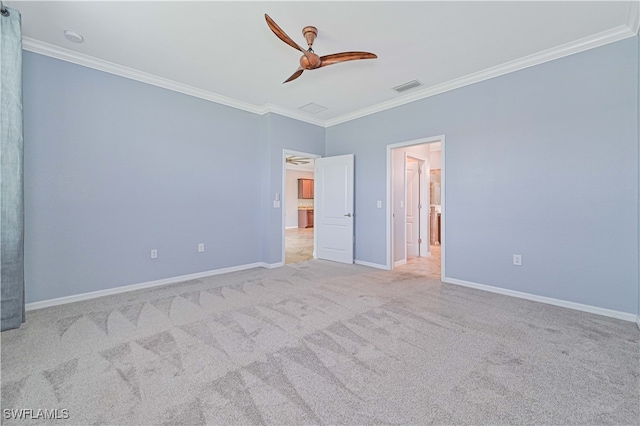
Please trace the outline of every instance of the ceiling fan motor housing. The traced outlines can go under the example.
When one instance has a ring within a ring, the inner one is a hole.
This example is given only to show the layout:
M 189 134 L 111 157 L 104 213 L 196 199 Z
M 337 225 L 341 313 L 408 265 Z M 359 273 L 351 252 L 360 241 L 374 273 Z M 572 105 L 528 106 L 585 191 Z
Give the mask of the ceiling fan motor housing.
M 321 66 L 321 60 L 319 56 L 312 52 L 308 52 L 300 58 L 300 66 L 304 69 L 309 70 L 317 68 Z

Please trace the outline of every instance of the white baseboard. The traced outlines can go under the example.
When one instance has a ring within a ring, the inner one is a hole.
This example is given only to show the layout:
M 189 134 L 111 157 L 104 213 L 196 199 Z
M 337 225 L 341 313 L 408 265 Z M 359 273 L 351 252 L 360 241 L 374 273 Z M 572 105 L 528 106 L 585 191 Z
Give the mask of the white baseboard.
M 191 280 L 211 276 L 260 267 L 271 269 L 280 266 L 284 263 L 268 264 L 262 261 L 254 263 L 230 267 L 173 277 L 152 281 L 90 292 L 30 303 L 25 304 L 25 310 L 28 311 L 80 301 L 111 295 L 149 288 Z
M 385 265 L 375 263 L 364 261 L 358 260 L 354 260 L 354 263 L 360 265 L 366 266 L 378 269 L 388 270 L 389 268 Z
M 394 262 L 394 267 L 405 265 L 407 262 L 406 258 L 401 260 L 397 261 Z
M 640 316 L 639 314 L 636 318 L 636 323 L 639 329 L 640 329 Z
M 482 284 L 446 277 L 441 280 L 446 283 L 463 286 L 500 294 L 529 300 L 548 304 L 572 309 L 596 314 L 633 322 L 640 318 L 634 314 L 617 311 L 563 300 L 522 292 Z M 638 323 L 640 328 L 640 319 Z
M 294 226 L 286 226 L 285 229 L 291 229 L 298 228 L 298 226 L 296 225 Z

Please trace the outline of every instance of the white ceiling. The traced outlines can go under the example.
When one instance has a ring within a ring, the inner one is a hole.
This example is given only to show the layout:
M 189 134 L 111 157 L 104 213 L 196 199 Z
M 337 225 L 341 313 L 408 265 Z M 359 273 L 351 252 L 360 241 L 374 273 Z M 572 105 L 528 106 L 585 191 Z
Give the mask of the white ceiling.
M 555 2 L 483 2 L 362 1 L 232 2 L 105 2 L 81 1 L 61 2 L 5 1 L 5 5 L 22 11 L 24 48 L 259 113 L 273 111 L 322 125 L 330 125 L 437 93 L 638 34 L 638 2 Z M 304 45 L 301 29 L 307 25 L 317 26 L 319 33 L 313 49 L 320 55 L 353 50 L 369 51 L 377 54 L 379 59 L 354 61 L 305 72 L 295 82 L 281 83 L 297 69 L 300 53 L 276 38 L 264 22 L 266 12 L 297 42 Z M 402 94 L 394 92 L 392 87 L 416 79 L 425 85 Z M 63 32 L 66 28 L 84 35 L 84 43 L 76 44 L 64 39 Z M 314 115 L 297 110 L 312 101 L 328 108 Z
M 304 171 L 309 172 L 313 172 L 314 170 L 314 159 L 310 159 L 310 162 L 306 164 L 294 164 L 286 163 L 285 169 L 289 170 Z

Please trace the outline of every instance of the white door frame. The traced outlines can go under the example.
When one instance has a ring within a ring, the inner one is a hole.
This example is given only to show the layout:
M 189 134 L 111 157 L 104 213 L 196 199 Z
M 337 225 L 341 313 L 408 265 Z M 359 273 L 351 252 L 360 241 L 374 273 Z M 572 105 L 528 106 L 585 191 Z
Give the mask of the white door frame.
M 386 252 L 387 258 L 386 269 L 390 270 L 393 269 L 393 228 L 392 224 L 393 216 L 392 194 L 391 194 L 393 171 L 392 150 L 398 148 L 429 143 L 441 142 L 441 279 L 445 277 L 446 231 L 446 214 L 445 201 L 446 195 L 445 186 L 446 182 L 445 153 L 445 135 L 441 135 L 431 137 L 396 143 L 387 145 L 386 153 L 387 161 L 387 174 L 386 203 L 387 207 L 386 216 Z
M 430 197 L 424 195 L 428 193 L 425 182 L 426 177 L 422 169 L 426 163 L 430 160 L 422 156 L 405 152 L 404 165 L 405 170 L 404 181 L 404 204 L 405 208 L 404 221 L 404 257 L 405 263 L 408 259 L 407 240 L 407 221 L 406 217 L 409 210 L 407 192 L 407 184 L 406 171 L 408 164 L 408 159 L 410 158 L 417 161 L 419 169 L 422 170 L 419 174 L 420 187 L 419 190 L 419 203 L 424 205 L 426 199 Z M 418 246 L 418 257 L 424 257 L 430 254 L 429 244 L 430 240 L 430 222 L 425 219 L 425 215 L 426 209 L 422 208 L 418 210 L 419 218 L 419 238 L 422 238 L 424 233 L 421 228 L 426 225 L 426 236 Z M 426 245 L 426 250 L 423 250 Z
M 282 249 L 281 253 L 282 265 L 285 265 L 286 260 L 285 257 L 286 253 L 285 242 L 286 235 L 285 234 L 286 220 L 285 216 L 286 210 L 286 157 L 291 155 L 310 158 L 315 160 L 315 159 L 323 157 L 321 155 L 302 152 L 285 148 L 283 149 L 282 164 L 282 184 L 281 195 L 282 193 L 281 202 L 281 231 Z M 314 224 L 314 240 L 313 257 L 316 258 L 316 229 Z M 314 168 L 314 180 L 315 178 L 315 166 Z

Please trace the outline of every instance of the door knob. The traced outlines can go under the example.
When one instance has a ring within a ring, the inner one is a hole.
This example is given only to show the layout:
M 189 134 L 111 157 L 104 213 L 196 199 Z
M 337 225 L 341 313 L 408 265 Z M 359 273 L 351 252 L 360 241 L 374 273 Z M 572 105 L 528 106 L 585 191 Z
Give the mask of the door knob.
M 343 216 L 350 217 L 353 215 L 350 213 L 346 214 Z

